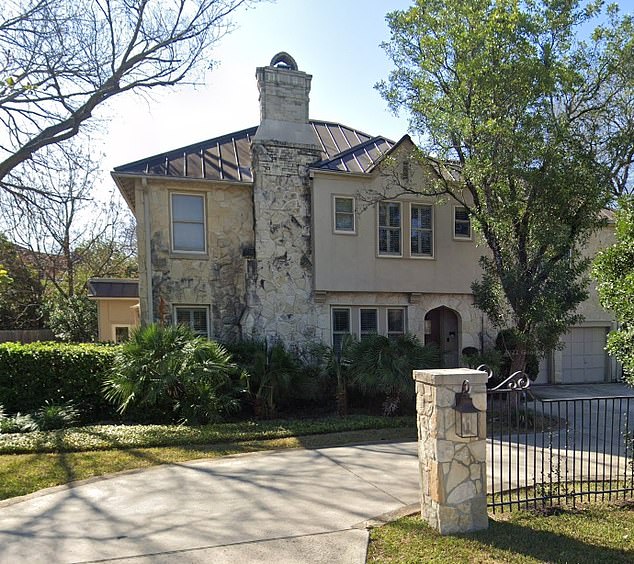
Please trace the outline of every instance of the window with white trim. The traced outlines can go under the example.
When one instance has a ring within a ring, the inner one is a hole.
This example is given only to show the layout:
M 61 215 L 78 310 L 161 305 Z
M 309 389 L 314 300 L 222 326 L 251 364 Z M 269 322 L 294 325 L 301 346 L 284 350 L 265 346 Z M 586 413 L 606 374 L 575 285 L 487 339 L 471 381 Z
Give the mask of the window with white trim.
M 401 202 L 380 202 L 378 209 L 378 251 L 379 255 L 394 256 L 401 256 Z
M 433 209 L 431 205 L 411 204 L 411 219 L 410 242 L 411 240 L 410 251 L 412 256 L 422 256 L 433 257 Z
M 130 331 L 130 325 L 115 325 L 113 328 L 113 339 L 115 343 L 119 343 L 127 341 L 129 339 Z
M 405 320 L 405 312 L 404 308 L 387 308 L 387 337 L 396 337 L 405 334 L 405 329 L 406 325 Z
M 355 233 L 355 203 L 354 198 L 350 197 L 334 196 L 334 231 L 337 233 Z
M 376 308 L 360 308 L 359 313 L 360 317 L 359 318 L 360 323 L 359 328 L 359 334 L 361 340 L 370 335 L 378 333 L 378 312 Z
M 351 329 L 350 308 L 332 308 L 332 347 L 337 353 L 341 351 L 342 346 L 345 336 L 351 334 Z
M 466 208 L 456 206 L 454 209 L 454 238 L 461 239 L 471 239 L 471 224 L 470 217 Z
M 175 306 L 175 323 L 178 325 L 184 325 L 191 328 L 193 332 L 204 337 L 209 337 L 208 307 Z
M 171 198 L 172 247 L 172 251 L 183 252 L 206 252 L 205 221 L 205 199 L 203 195 L 172 193 Z

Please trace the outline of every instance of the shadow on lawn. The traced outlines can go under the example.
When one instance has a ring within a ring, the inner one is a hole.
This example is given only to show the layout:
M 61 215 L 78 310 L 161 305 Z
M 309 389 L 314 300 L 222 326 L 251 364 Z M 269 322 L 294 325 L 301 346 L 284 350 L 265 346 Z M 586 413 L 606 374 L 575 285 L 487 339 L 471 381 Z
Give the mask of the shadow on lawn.
M 517 554 L 521 554 L 543 562 L 560 563 L 630 563 L 634 561 L 634 553 L 630 550 L 622 550 L 590 543 L 555 532 L 539 530 L 514 522 L 503 522 L 490 520 L 488 530 L 461 536 L 463 538 L 478 542 L 484 545 Z M 552 516 L 547 519 L 558 519 L 562 516 Z M 583 515 L 583 519 L 593 517 Z

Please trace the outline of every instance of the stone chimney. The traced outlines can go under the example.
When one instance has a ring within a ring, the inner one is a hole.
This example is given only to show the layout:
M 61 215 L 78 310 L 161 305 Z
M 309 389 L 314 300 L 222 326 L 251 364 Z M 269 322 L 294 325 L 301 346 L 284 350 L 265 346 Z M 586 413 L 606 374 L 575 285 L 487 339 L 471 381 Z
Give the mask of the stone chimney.
M 275 55 L 268 66 L 256 68 L 256 76 L 260 97 L 260 125 L 253 140 L 261 142 L 272 141 L 297 145 L 317 146 L 318 142 L 313 130 L 309 124 L 309 96 L 312 76 L 299 70 L 295 61 L 288 53 L 282 52 Z

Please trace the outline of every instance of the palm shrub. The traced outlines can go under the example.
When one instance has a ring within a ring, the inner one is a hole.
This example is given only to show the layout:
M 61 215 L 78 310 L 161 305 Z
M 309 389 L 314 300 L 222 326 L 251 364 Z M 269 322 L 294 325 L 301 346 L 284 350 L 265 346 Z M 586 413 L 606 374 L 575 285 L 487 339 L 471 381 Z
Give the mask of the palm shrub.
M 133 330 L 129 339 L 114 357 L 113 366 L 105 380 L 104 391 L 106 398 L 117 405 L 120 413 L 125 412 L 131 405 L 170 408 L 176 418 L 193 424 L 206 423 L 238 410 L 239 405 L 237 398 L 238 391 L 235 383 L 238 379 L 239 369 L 232 361 L 231 356 L 222 345 L 195 335 L 190 328 L 183 326 L 166 326 L 154 324 Z
M 344 417 L 348 415 L 348 387 L 352 363 L 351 358 L 351 353 L 354 346 L 355 342 L 351 335 L 346 335 L 342 341 L 340 349 L 324 345 L 318 345 L 315 349 L 315 355 L 319 358 L 320 366 L 323 375 L 332 378 L 336 381 L 336 409 L 339 416 Z
M 263 339 L 251 339 L 232 344 L 231 348 L 240 366 L 244 369 L 243 378 L 246 384 L 247 391 L 253 403 L 254 414 L 259 417 L 272 418 L 277 414 L 278 407 L 290 394 L 294 387 L 299 385 L 301 377 L 300 363 L 291 352 L 287 350 L 283 342 L 279 340 L 274 340 L 270 343 Z
M 46 401 L 44 405 L 34 414 L 34 419 L 40 431 L 48 431 L 70 427 L 77 423 L 80 417 L 80 413 L 70 401 L 63 404 L 57 404 L 51 401 Z
M 359 387 L 362 392 L 369 393 L 379 393 L 384 395 L 383 410 L 384 415 L 392 415 L 396 413 L 404 397 L 413 397 L 414 391 L 414 384 L 411 372 L 416 369 L 434 368 L 440 366 L 440 356 L 436 347 L 423 346 L 415 335 L 407 334 L 396 337 L 388 337 L 376 334 L 363 338 L 352 346 L 350 352 L 350 376 L 355 385 Z

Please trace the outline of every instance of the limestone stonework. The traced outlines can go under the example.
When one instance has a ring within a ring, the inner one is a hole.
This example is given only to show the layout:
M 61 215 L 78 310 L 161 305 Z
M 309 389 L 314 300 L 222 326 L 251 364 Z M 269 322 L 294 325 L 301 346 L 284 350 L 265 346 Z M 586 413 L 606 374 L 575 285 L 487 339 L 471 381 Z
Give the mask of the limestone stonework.
M 486 373 L 467 369 L 458 369 L 415 371 L 413 375 L 416 385 L 419 466 L 421 481 L 421 516 L 431 526 L 443 534 L 449 534 L 479 530 L 488 527 L 486 492 Z M 475 406 L 479 411 L 479 435 L 473 438 L 464 438 L 457 435 L 455 424 L 456 412 L 454 408 L 456 393 L 461 391 L 464 380 L 468 380 L 470 385 L 470 395 Z

